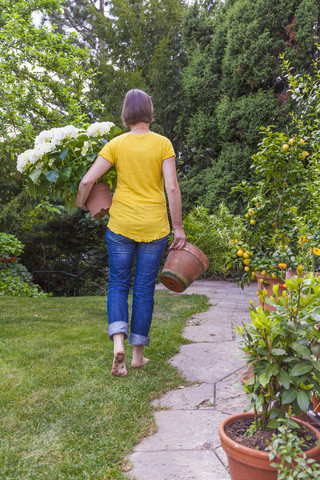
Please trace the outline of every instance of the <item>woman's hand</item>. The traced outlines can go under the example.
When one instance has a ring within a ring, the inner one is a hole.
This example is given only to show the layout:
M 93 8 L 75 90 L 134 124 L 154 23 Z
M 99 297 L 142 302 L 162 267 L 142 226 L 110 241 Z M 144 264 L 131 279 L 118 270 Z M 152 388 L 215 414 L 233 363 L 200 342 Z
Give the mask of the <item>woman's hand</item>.
M 178 249 L 182 249 L 185 246 L 186 242 L 186 236 L 184 232 L 183 227 L 177 227 L 175 228 L 174 229 L 174 240 L 170 248 Z

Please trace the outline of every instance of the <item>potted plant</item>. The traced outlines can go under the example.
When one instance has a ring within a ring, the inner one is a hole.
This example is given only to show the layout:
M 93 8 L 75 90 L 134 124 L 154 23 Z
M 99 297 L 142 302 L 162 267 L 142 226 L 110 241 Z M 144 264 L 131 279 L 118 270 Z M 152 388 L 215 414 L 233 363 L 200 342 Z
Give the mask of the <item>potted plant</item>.
M 320 465 L 311 458 L 307 458 L 303 445 L 300 439 L 293 430 L 288 419 L 283 419 L 283 425 L 278 430 L 277 434 L 273 435 L 272 442 L 269 447 L 270 452 L 269 457 L 271 462 L 278 457 L 280 462 L 276 463 L 271 463 L 271 465 L 277 468 L 277 476 L 278 480 L 292 480 L 296 479 L 303 480 L 315 480 L 319 479 Z
M 117 127 L 111 122 L 103 122 L 90 125 L 85 125 L 80 128 L 70 125 L 41 132 L 35 140 L 33 149 L 28 150 L 20 154 L 17 161 L 17 170 L 27 176 L 27 191 L 34 197 L 50 195 L 55 199 L 62 198 L 68 210 L 76 207 L 76 195 L 79 182 L 91 165 L 104 145 L 116 135 L 121 133 L 121 129 Z M 109 184 L 112 189 L 115 185 L 116 171 L 112 168 L 98 181 L 104 184 Z
M 246 376 L 243 383 L 248 400 L 247 412 L 239 415 L 246 424 L 243 431 L 255 441 L 255 436 L 270 436 L 270 429 L 277 429 L 281 424 L 281 420 L 287 416 L 296 416 L 308 410 L 313 391 L 320 393 L 320 362 L 318 362 L 320 333 L 316 327 L 319 320 L 320 286 L 320 279 L 310 274 L 302 278 L 303 266 L 298 266 L 298 276 L 286 281 L 286 288 L 279 292 L 279 286 L 274 286 L 275 298 L 273 302 L 276 308 L 274 312 L 266 311 L 260 306 L 256 308 L 252 306 L 251 311 L 252 325 L 236 326 L 236 331 L 240 337 L 240 347 L 253 374 Z M 240 445 L 239 441 L 232 440 L 227 432 L 230 425 L 234 426 L 238 420 L 238 416 L 231 416 L 222 423 L 219 428 L 222 446 L 226 451 L 229 458 L 230 472 L 233 480 L 244 478 L 243 470 L 247 468 L 246 461 L 250 463 L 246 478 L 277 479 L 276 470 L 270 466 L 267 452 L 257 450 Z M 262 473 L 249 477 L 259 463 L 259 458 L 263 460 Z M 307 453 L 317 460 L 320 460 L 320 446 Z M 314 428 L 319 441 L 320 432 Z
M 13 235 L 1 232 L 0 235 L 0 259 L 5 262 L 11 263 L 17 261 L 17 256 L 21 254 L 25 246 Z

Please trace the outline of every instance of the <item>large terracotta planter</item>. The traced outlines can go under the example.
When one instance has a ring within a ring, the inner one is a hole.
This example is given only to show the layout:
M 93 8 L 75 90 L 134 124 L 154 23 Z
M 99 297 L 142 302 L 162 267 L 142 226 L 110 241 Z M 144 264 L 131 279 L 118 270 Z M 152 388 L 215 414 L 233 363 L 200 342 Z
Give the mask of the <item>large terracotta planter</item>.
M 97 183 L 99 184 L 94 184 L 86 201 L 86 205 L 92 216 L 96 219 L 102 218 L 109 213 L 109 209 L 111 205 L 112 201 L 112 197 L 111 190 L 109 184 L 105 183 Z
M 187 242 L 183 249 L 170 249 L 164 266 L 161 274 L 160 279 L 164 286 L 170 290 L 179 293 L 183 292 L 193 281 L 206 271 L 209 265 L 208 257 L 197 247 Z
M 256 272 L 256 277 L 258 281 L 259 289 L 262 287 L 267 289 L 267 296 L 270 297 L 274 295 L 273 290 L 273 286 L 279 284 L 279 285 L 284 283 L 285 282 L 281 279 L 277 278 L 275 279 L 270 276 L 271 275 L 267 275 L 263 276 L 260 271 Z M 271 305 L 264 303 L 264 308 L 267 310 L 272 311 L 276 311 L 276 308 Z M 266 283 L 261 284 L 259 281 L 261 279 L 265 280 Z M 279 294 L 281 294 L 280 291 Z
M 270 466 L 269 456 L 269 452 L 261 451 L 246 447 L 230 439 L 225 432 L 225 427 L 228 425 L 249 417 L 253 417 L 253 413 L 247 412 L 233 415 L 223 420 L 219 426 L 219 433 L 221 441 L 221 445 L 227 454 L 229 466 L 229 472 L 232 480 L 277 480 L 277 469 Z M 320 459 L 320 446 L 317 446 L 305 452 L 308 459 L 311 458 L 317 461 Z M 295 418 L 294 420 L 299 424 L 306 426 L 316 434 L 319 441 L 320 439 L 320 432 L 310 424 Z

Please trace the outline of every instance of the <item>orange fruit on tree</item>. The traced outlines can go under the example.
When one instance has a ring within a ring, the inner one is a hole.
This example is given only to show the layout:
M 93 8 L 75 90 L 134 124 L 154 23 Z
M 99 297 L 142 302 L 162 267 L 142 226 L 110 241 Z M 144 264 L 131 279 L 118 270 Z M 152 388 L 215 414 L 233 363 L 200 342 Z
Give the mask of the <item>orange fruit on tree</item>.
M 249 251 L 245 251 L 243 255 L 244 258 L 247 259 L 248 259 L 250 255 Z
M 288 143 L 290 144 L 288 145 L 292 145 L 294 142 L 294 138 L 290 138 Z
M 249 258 L 245 258 L 244 263 L 245 265 L 249 265 L 250 263 L 250 259 Z
M 237 256 L 242 257 L 244 253 L 242 249 L 239 249 L 237 252 Z
M 256 224 L 256 220 L 255 219 L 251 219 L 250 222 L 251 225 L 255 225 Z
M 246 272 L 250 271 L 250 267 L 249 266 L 245 266 L 244 269 Z
M 282 149 L 286 151 L 287 149 L 288 151 L 289 145 L 288 144 L 284 144 L 282 147 Z

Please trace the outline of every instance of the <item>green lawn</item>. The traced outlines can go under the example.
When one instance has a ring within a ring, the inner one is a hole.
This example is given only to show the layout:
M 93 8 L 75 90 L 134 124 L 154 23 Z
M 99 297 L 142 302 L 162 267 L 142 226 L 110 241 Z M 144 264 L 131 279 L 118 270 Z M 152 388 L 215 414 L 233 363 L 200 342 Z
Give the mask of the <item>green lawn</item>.
M 155 426 L 152 414 L 151 399 L 185 382 L 178 372 L 166 362 L 186 342 L 180 335 L 187 318 L 193 314 L 208 309 L 207 297 L 197 295 L 175 295 L 161 291 L 156 293 L 154 318 L 151 333 L 151 345 L 144 350 L 150 361 L 143 369 L 132 369 L 128 364 L 128 376 L 124 378 L 111 377 L 110 372 L 113 355 L 112 350 L 113 344 L 108 340 L 106 331 L 105 297 L 49 298 L 40 299 L 0 296 L 0 478 L 8 480 L 46 479 L 50 480 L 71 479 L 113 480 L 126 478 L 124 460 L 139 440 L 154 430 Z M 128 361 L 131 356 L 130 345 L 127 349 Z

